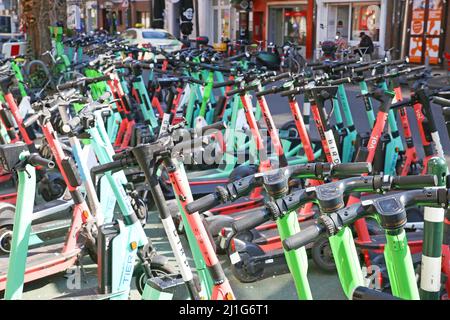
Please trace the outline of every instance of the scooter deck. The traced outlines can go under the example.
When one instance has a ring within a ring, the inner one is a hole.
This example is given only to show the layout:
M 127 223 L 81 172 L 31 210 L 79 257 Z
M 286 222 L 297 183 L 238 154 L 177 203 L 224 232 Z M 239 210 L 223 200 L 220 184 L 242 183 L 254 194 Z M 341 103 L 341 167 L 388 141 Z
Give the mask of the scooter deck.
M 103 294 L 99 293 L 97 287 L 92 287 L 94 288 L 89 288 L 77 290 L 74 292 L 58 297 L 57 297 L 53 300 L 106 300 L 119 295 L 123 294 L 123 292 L 119 292 L 112 294 L 113 293 L 107 294 Z
M 69 252 L 62 253 L 64 243 L 58 243 L 42 247 L 30 249 L 28 255 L 24 281 L 25 283 L 64 271 L 74 264 L 80 251 L 80 249 L 73 250 Z M 0 290 L 4 290 L 6 286 L 9 256 L 0 256 Z

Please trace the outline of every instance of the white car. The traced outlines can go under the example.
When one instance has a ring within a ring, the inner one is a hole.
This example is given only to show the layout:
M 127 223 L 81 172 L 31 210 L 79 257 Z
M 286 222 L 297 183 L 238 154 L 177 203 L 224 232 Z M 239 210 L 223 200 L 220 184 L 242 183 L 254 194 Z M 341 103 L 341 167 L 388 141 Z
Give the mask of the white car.
M 170 33 L 163 29 L 151 29 L 131 28 L 123 32 L 122 36 L 130 41 L 130 44 L 136 44 L 140 47 L 148 47 L 150 46 L 162 49 L 169 52 L 180 50 L 182 46 L 182 42 L 178 40 Z

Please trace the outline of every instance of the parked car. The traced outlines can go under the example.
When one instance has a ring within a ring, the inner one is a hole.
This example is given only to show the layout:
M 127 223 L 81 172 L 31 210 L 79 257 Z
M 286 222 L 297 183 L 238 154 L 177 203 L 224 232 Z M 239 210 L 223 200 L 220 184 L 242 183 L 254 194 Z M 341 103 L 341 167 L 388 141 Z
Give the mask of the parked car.
M 172 52 L 181 49 L 182 45 L 183 45 L 181 41 L 177 40 L 177 38 L 164 29 L 157 29 L 131 28 L 123 32 L 122 36 L 130 41 L 130 44 L 136 44 L 142 47 L 147 47 L 151 46 L 155 47 L 160 48 L 168 52 Z

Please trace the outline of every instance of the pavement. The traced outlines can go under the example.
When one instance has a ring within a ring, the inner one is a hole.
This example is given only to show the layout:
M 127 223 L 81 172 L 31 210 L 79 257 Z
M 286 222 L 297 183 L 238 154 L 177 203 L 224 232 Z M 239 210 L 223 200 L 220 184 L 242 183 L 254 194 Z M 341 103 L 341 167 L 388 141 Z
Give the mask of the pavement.
M 281 275 L 253 283 L 242 284 L 232 275 L 229 262 L 221 258 L 225 272 L 238 299 L 250 299 L 254 300 L 273 299 L 280 299 L 285 300 L 296 299 L 295 289 L 290 274 Z M 96 285 L 96 266 L 90 263 L 87 257 L 83 260 L 86 275 L 73 278 L 74 270 L 70 270 L 68 274 L 58 274 L 53 276 L 38 280 L 25 285 L 23 299 L 51 299 L 73 291 L 73 286 L 78 284 L 72 279 L 80 279 L 79 288 L 91 287 Z M 329 299 L 340 300 L 345 298 L 335 273 L 326 273 L 317 269 L 310 260 L 308 276 L 312 291 L 315 299 Z M 151 237 L 159 253 L 166 255 L 174 262 L 173 256 L 171 252 L 163 230 L 156 212 L 152 212 L 145 230 L 148 236 Z M 364 108 L 361 99 L 356 97 L 358 93 L 356 88 L 350 88 L 348 92 L 350 104 L 356 127 L 359 132 L 368 131 L 368 126 Z M 286 99 L 278 96 L 268 96 L 267 101 L 275 120 L 277 127 L 292 119 Z M 446 155 L 450 155 L 450 142 L 439 106 L 433 105 L 433 110 Z M 413 140 L 417 141 L 416 145 L 420 147 L 420 138 L 412 110 L 407 111 L 412 124 Z M 133 284 L 131 299 L 139 299 L 139 295 Z M 310 134 L 313 139 L 318 137 L 317 131 L 312 124 Z M 423 150 L 418 148 L 419 159 L 423 157 Z M 404 88 L 404 97 L 408 96 L 409 88 Z M 184 293 L 177 293 L 177 298 L 183 298 Z M 297 101 L 303 101 L 300 96 Z M 67 279 L 69 274 L 73 276 Z

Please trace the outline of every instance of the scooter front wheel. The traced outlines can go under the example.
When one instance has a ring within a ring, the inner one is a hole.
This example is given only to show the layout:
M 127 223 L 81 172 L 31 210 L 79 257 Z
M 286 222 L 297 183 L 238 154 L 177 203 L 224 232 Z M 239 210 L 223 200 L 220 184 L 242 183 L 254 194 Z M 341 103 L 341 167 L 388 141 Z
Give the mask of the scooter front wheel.
M 321 237 L 315 241 L 312 248 L 311 247 L 311 252 L 312 258 L 315 264 L 322 270 L 326 272 L 334 272 L 336 269 L 336 267 L 329 242 L 327 237 Z
M 156 263 L 152 262 L 150 263 L 151 273 L 152 277 L 158 277 L 167 275 L 176 274 L 177 272 L 173 266 L 167 263 L 163 265 Z M 143 267 L 140 263 L 136 265 L 134 273 L 135 279 L 135 284 L 139 294 L 143 293 L 148 277 Z
M 12 225 L 8 226 L 6 226 L 0 229 L 0 254 L 8 254 L 10 253 L 12 237 Z

